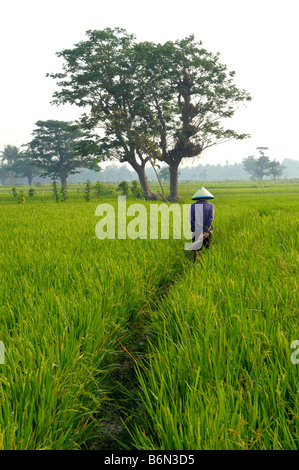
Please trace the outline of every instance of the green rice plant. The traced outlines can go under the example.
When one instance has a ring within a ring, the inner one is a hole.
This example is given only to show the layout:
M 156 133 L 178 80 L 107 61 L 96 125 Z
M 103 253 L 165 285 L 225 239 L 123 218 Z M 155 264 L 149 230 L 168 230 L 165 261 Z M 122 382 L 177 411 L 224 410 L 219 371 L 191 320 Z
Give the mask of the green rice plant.
M 5 344 L 6 356 L 5 365 L 0 365 L 0 449 L 66 449 L 85 448 L 95 440 L 101 443 L 103 439 L 101 424 L 106 416 L 105 410 L 108 405 L 118 410 L 119 404 L 112 401 L 112 393 L 116 385 L 112 378 L 120 367 L 120 357 L 127 354 L 119 343 L 129 346 L 135 323 L 140 321 L 140 312 L 163 283 L 169 282 L 176 270 L 179 259 L 171 245 L 158 240 L 97 240 L 94 231 L 97 220 L 94 215 L 96 204 L 69 200 L 67 205 L 58 205 L 49 199 L 43 204 L 37 199 L 20 210 L 19 206 L 0 206 L 3 237 L 0 241 L 0 249 L 6 253 L 5 258 L 1 258 L 0 280 L 1 314 L 0 337 Z
M 147 329 L 150 340 L 149 355 L 140 361 L 143 367 L 137 369 L 141 389 L 140 398 L 141 422 L 132 433 L 137 449 L 183 449 L 299 449 L 298 420 L 298 397 L 299 369 L 290 360 L 291 342 L 299 336 L 297 317 L 298 309 L 298 200 L 296 195 L 287 192 L 276 198 L 270 194 L 262 203 L 269 206 L 268 217 L 260 217 L 259 195 L 236 201 L 233 196 L 223 197 L 220 191 L 218 200 L 215 199 L 215 218 L 214 243 L 210 251 L 203 251 L 200 258 L 170 290 L 162 301 L 152 305 L 151 314 L 147 319 Z M 286 217 L 289 223 L 282 225 L 281 221 Z M 280 250 L 281 241 L 285 246 L 285 251 Z
M 298 367 L 290 361 L 292 340 L 299 339 L 298 314 L 298 183 L 265 183 L 263 187 L 252 183 L 235 183 L 212 183 L 207 187 L 215 196 L 215 218 L 213 244 L 209 252 L 204 250 L 196 263 L 192 262 L 192 254 L 184 251 L 184 240 L 120 240 L 97 240 L 95 233 L 97 200 L 86 204 L 75 192 L 70 191 L 67 204 L 57 204 L 51 198 L 51 185 L 45 186 L 45 196 L 39 194 L 22 207 L 12 202 L 8 192 L 0 197 L 1 229 L 0 250 L 5 255 L 0 258 L 0 339 L 5 345 L 5 364 L 0 365 L 0 449 L 83 449 L 95 441 L 101 446 L 105 440 L 105 428 L 111 412 L 127 414 L 131 440 L 119 440 L 119 446 L 134 446 L 138 449 L 298 449 Z M 188 203 L 199 184 L 180 184 L 181 203 Z M 122 368 L 129 359 L 136 366 L 135 391 Z M 102 200 L 117 207 L 117 195 L 104 196 Z M 140 350 L 135 344 L 140 333 L 145 344 Z M 153 202 L 143 201 L 147 210 Z M 124 400 L 125 393 L 132 401 Z

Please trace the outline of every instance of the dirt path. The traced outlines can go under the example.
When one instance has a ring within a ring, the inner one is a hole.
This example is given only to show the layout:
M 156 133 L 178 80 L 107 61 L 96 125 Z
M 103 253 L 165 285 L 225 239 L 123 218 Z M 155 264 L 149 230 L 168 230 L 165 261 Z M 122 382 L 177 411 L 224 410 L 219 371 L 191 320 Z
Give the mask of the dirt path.
M 148 353 L 148 339 L 146 331 L 145 324 L 153 311 L 159 309 L 159 304 L 164 297 L 168 295 L 170 287 L 180 279 L 184 272 L 184 264 L 182 263 L 174 273 L 171 279 L 165 281 L 155 289 L 155 293 L 150 296 L 149 300 L 142 308 L 138 316 L 138 320 L 131 325 L 127 333 L 123 338 L 119 338 L 118 350 L 118 354 L 115 360 L 115 367 L 111 377 L 111 381 L 114 385 L 111 393 L 109 394 L 110 400 L 104 409 L 104 420 L 100 422 L 99 429 L 97 433 L 98 437 L 89 448 L 89 450 L 129 450 L 135 448 L 133 442 L 130 432 L 134 432 L 134 429 L 137 424 L 142 424 L 142 413 L 140 396 L 141 390 L 137 376 L 135 366 L 139 364 L 138 359 L 145 357 Z

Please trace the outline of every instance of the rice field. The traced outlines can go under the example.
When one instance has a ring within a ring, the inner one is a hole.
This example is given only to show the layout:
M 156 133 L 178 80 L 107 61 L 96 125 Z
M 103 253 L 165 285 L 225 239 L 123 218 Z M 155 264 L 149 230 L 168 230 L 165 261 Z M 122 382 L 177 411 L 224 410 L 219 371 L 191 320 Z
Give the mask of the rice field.
M 0 449 L 81 449 L 114 447 L 120 449 L 158 450 L 237 449 L 299 449 L 299 413 L 298 400 L 299 366 L 291 362 L 291 343 L 299 338 L 298 309 L 298 277 L 299 182 L 268 182 L 263 183 L 249 182 L 204 184 L 214 195 L 215 212 L 213 246 L 193 264 L 192 253 L 184 251 L 184 240 L 99 240 L 95 235 L 97 204 L 104 202 L 117 207 L 117 194 L 84 200 L 81 187 L 76 187 L 65 202 L 56 203 L 51 192 L 38 188 L 33 198 L 26 197 L 26 204 L 19 204 L 7 187 L 0 191 L 1 234 L 0 241 L 0 339 L 5 345 L 5 364 L 0 365 Z M 180 185 L 181 203 L 190 203 L 190 197 L 203 184 L 185 183 Z M 118 433 L 114 422 L 123 423 Z M 151 203 L 142 201 L 148 210 Z

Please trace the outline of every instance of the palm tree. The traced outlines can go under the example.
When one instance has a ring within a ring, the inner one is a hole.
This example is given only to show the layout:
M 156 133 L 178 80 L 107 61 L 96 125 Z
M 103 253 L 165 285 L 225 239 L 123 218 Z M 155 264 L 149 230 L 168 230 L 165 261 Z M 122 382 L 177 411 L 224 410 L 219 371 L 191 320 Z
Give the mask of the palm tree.
M 0 179 L 2 183 L 3 187 L 5 184 L 6 179 L 7 181 L 8 176 L 8 172 L 6 166 L 1 163 L 0 164 Z
M 12 186 L 16 184 L 16 177 L 15 172 L 13 169 L 13 167 L 17 161 L 20 155 L 20 153 L 18 147 L 10 145 L 6 145 L 4 148 L 3 152 L 1 153 L 2 163 L 6 164 L 9 175 L 11 182 Z

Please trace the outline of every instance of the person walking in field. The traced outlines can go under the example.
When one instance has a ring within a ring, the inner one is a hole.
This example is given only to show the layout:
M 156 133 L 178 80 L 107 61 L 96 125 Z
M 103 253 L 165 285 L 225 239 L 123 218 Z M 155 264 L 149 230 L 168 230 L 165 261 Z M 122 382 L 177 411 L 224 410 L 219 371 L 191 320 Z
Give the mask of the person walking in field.
M 214 196 L 207 190 L 203 186 L 193 195 L 192 200 L 196 201 L 191 205 L 190 216 L 191 231 L 194 233 L 193 240 L 192 238 L 193 244 L 188 248 L 194 251 L 194 261 L 196 260 L 203 246 L 208 250 L 212 242 L 212 235 L 213 227 L 212 225 L 214 217 L 214 205 L 206 200 L 214 199 Z

